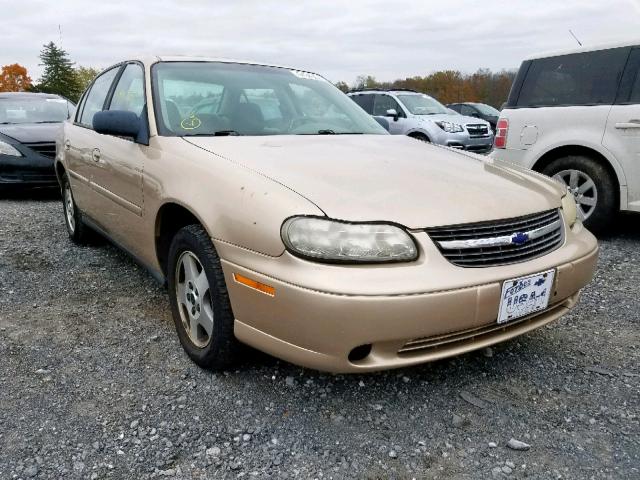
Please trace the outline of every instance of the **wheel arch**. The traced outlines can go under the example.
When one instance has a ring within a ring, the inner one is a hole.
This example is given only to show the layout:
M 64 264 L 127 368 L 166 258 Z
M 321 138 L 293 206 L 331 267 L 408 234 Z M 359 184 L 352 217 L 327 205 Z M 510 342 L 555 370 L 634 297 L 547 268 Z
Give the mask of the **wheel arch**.
M 416 137 L 422 136 L 426 137 L 429 142 L 433 143 L 433 141 L 430 135 L 425 130 L 419 129 L 414 129 L 406 133 L 407 136 L 415 138 Z
M 583 156 L 588 157 L 604 167 L 608 171 L 616 185 L 616 201 L 619 209 L 624 209 L 626 206 L 626 198 L 623 191 L 626 185 L 626 180 L 623 172 L 619 165 L 606 156 L 601 152 L 593 148 L 582 145 L 561 145 L 553 148 L 543 153 L 532 166 L 532 170 L 542 173 L 544 169 L 556 159 L 568 156 Z
M 178 201 L 173 200 L 163 203 L 156 213 L 154 231 L 154 241 L 156 258 L 161 268 L 162 272 L 166 277 L 168 270 L 168 254 L 172 239 L 179 230 L 187 225 L 198 224 L 211 236 L 201 218 L 195 212 Z
M 61 185 L 61 181 L 63 176 L 66 172 L 66 170 L 64 166 L 61 161 L 57 161 L 55 164 L 55 173 L 59 184 Z

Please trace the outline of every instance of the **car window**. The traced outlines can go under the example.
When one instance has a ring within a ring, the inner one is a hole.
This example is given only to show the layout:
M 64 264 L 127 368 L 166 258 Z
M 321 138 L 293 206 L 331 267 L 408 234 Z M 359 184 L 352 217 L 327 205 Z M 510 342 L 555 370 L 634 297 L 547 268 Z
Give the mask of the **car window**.
M 382 127 L 332 84 L 320 76 L 312 73 L 282 68 L 248 64 L 221 62 L 177 62 L 159 62 L 152 67 L 152 85 L 159 132 L 165 136 L 274 135 L 351 134 L 388 134 Z
M 446 107 L 433 98 L 425 94 L 399 94 L 398 97 L 405 107 L 414 115 L 423 115 L 446 114 L 450 113 Z
M 65 99 L 61 97 L 46 96 L 30 94 L 25 94 L 6 98 L 0 98 L 0 123 L 5 124 L 55 123 L 60 123 L 68 118 L 73 109 L 73 105 Z
M 121 67 L 115 67 L 101 75 L 96 79 L 87 95 L 83 110 L 81 115 L 80 124 L 87 126 L 92 127 L 93 116 L 98 112 L 103 110 L 104 104 L 109 91 L 115 77 Z
M 240 99 L 240 103 L 248 103 L 257 105 L 261 112 L 262 117 L 265 121 L 282 120 L 283 116 L 281 108 L 281 104 L 275 90 L 272 88 L 264 89 L 266 88 L 259 89 L 256 88 L 252 89 L 243 89 Z
M 461 113 L 462 109 L 462 106 L 459 104 L 450 104 L 452 105 L 448 105 L 448 107 L 456 112 Z
M 467 105 L 462 105 L 460 111 L 461 114 L 467 116 L 471 116 L 475 113 L 476 113 L 475 109 Z
M 358 94 L 354 95 L 351 95 L 350 98 L 370 115 L 373 113 L 373 103 L 374 95 L 370 94 Z
M 617 48 L 591 52 L 579 53 L 533 60 L 523 83 L 517 103 L 517 106 L 589 105 L 612 104 L 615 98 L 617 89 L 629 50 L 628 48 Z
M 387 111 L 387 110 L 394 109 L 401 116 L 403 116 L 403 111 L 397 101 L 389 95 L 381 94 L 375 94 L 374 97 L 373 115 L 380 116 L 385 116 Z
M 138 64 L 128 64 L 122 74 L 114 91 L 109 110 L 123 110 L 132 112 L 139 116 L 141 115 L 145 104 L 144 95 L 144 77 L 142 67 Z
M 637 47 L 632 50 L 627 63 L 620 86 L 618 96 L 615 103 L 622 104 L 636 104 L 640 103 L 640 48 Z

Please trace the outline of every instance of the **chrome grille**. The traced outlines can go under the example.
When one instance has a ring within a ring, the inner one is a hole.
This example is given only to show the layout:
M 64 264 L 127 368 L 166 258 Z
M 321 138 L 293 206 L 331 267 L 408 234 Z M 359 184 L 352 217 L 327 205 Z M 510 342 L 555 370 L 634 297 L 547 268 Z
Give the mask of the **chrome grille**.
M 466 127 L 469 134 L 471 138 L 482 137 L 488 136 L 489 132 L 487 125 L 483 124 L 467 124 Z
M 563 225 L 559 210 L 558 209 L 511 219 L 496 221 L 426 229 L 426 231 L 444 256 L 453 264 L 463 267 L 487 267 L 522 262 L 544 255 L 559 247 L 563 240 Z
M 26 143 L 24 145 L 43 156 L 50 158 L 55 158 L 56 152 L 56 147 L 55 143 Z

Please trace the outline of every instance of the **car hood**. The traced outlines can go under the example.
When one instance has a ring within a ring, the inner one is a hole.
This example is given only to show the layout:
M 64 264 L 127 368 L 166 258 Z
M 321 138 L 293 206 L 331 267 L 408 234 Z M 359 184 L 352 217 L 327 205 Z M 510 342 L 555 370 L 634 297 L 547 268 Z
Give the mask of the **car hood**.
M 515 217 L 560 207 L 562 189 L 557 183 L 541 175 L 518 169 L 490 158 L 463 153 L 448 148 L 428 144 L 403 136 L 381 135 L 345 135 L 246 137 L 193 137 L 185 140 L 200 148 L 266 176 L 307 198 L 332 218 L 355 221 L 391 221 L 413 228 L 458 224 Z
M 432 115 L 418 115 L 415 117 L 425 121 L 445 121 L 453 123 L 462 124 L 485 124 L 490 125 L 484 120 L 479 118 L 467 116 L 456 114 L 434 114 Z
M 60 130 L 62 123 L 48 123 L 44 124 L 24 124 L 0 125 L 0 133 L 21 143 L 53 143 Z

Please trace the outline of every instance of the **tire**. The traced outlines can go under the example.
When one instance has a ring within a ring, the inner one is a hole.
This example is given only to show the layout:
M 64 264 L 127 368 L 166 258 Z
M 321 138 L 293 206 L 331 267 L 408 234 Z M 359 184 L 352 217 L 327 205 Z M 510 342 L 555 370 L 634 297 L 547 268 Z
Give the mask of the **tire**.
M 213 370 L 221 370 L 229 367 L 236 362 L 240 345 L 233 333 L 234 319 L 219 257 L 206 231 L 199 225 L 188 225 L 177 232 L 170 245 L 168 261 L 168 284 L 171 309 L 178 337 L 185 351 L 192 360 L 201 367 Z
M 71 240 L 78 245 L 85 245 L 90 243 L 93 234 L 83 221 L 81 212 L 75 203 L 70 183 L 65 172 L 61 178 L 61 188 L 63 208 L 66 229 Z
M 588 156 L 574 155 L 558 158 L 553 161 L 543 169 L 543 173 L 564 183 L 574 195 L 578 208 L 578 214 L 587 228 L 595 233 L 601 233 L 606 229 L 614 218 L 618 210 L 617 193 L 617 185 L 615 180 L 605 167 Z
M 408 135 L 410 137 L 426 143 L 431 143 L 431 142 L 427 136 L 421 133 L 413 133 Z

